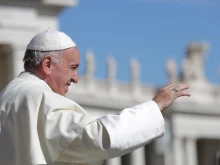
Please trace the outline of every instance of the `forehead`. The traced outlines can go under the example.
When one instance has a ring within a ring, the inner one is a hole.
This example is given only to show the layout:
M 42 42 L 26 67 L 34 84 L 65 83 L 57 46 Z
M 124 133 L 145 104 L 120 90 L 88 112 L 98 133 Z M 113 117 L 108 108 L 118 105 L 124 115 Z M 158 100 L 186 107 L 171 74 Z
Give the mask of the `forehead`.
M 79 51 L 77 47 L 72 47 L 74 48 L 70 48 L 63 51 L 63 54 L 61 58 L 63 59 L 61 60 L 64 60 L 69 63 L 79 63 L 80 59 L 80 55 Z

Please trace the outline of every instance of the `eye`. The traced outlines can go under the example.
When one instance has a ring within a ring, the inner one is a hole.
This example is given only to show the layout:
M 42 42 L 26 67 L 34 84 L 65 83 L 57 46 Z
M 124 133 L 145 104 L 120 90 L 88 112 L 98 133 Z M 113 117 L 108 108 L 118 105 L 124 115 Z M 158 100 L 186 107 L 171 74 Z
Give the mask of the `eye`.
M 80 65 L 73 65 L 69 67 L 71 68 L 70 69 L 73 71 L 75 71 L 78 67 Z
M 70 69 L 73 71 L 77 69 L 77 67 L 71 67 Z

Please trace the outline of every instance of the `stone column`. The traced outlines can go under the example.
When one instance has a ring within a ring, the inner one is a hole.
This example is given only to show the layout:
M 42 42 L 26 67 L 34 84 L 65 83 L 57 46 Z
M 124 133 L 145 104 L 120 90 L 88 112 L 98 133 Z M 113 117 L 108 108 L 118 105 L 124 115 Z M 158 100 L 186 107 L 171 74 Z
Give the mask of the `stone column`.
M 85 66 L 86 68 L 84 76 L 87 88 L 87 92 L 89 93 L 93 93 L 95 89 L 94 77 L 96 66 L 95 61 L 95 57 L 93 51 L 89 50 L 86 52 L 85 59 Z
M 13 78 L 19 75 L 20 73 L 20 72 L 24 71 L 23 66 L 23 59 L 26 48 L 20 45 L 19 46 L 17 45 L 12 45 L 12 64 L 13 68 L 12 75 Z
M 138 98 L 138 95 L 139 97 L 141 92 L 140 85 L 140 79 L 139 81 L 140 75 L 140 66 L 139 62 L 135 59 L 134 58 L 130 60 L 130 74 L 131 88 L 131 92 L 134 97 L 133 99 Z
M 143 147 L 140 148 L 134 151 L 130 154 L 130 165 L 146 165 L 145 152 L 145 148 Z
M 106 161 L 105 165 L 122 165 L 121 158 L 122 157 L 115 157 L 117 158 L 110 159 Z
M 173 59 L 169 59 L 167 62 L 166 66 L 166 70 L 169 82 L 170 83 L 176 83 L 178 81 L 177 68 L 176 63 Z
M 113 95 L 117 95 L 116 92 L 116 71 L 117 71 L 115 58 L 112 56 L 108 56 L 107 61 L 107 82 L 108 86 L 109 94 L 115 96 Z
M 176 165 L 174 164 L 173 163 L 173 152 L 168 149 L 169 150 L 165 151 L 164 156 L 164 165 Z
M 187 163 L 185 164 L 190 165 L 198 165 L 197 150 L 196 144 L 196 140 L 191 138 L 187 138 L 189 139 L 186 139 L 186 145 L 185 143 L 186 147 L 186 159 Z
M 10 45 L 6 45 L 2 44 L 2 46 L 0 43 L 0 78 L 1 76 L 0 81 L 0 91 L 6 86 L 9 81 L 11 81 L 12 77 L 12 73 L 13 69 L 11 57 L 12 55 L 12 50 Z
M 185 154 L 184 146 L 184 142 L 182 138 L 176 137 L 174 138 L 173 147 L 173 151 L 174 161 L 173 165 L 186 165 L 185 161 L 184 152 Z

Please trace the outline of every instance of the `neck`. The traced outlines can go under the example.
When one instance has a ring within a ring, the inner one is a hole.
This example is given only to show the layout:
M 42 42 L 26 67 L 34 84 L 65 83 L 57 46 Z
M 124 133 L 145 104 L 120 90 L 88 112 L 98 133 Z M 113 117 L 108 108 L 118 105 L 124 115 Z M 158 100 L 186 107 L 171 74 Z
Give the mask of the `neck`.
M 33 73 L 35 75 L 46 82 L 47 84 L 47 78 L 46 74 L 45 74 L 41 71 L 38 69 L 35 69 L 31 70 L 24 70 L 27 72 Z

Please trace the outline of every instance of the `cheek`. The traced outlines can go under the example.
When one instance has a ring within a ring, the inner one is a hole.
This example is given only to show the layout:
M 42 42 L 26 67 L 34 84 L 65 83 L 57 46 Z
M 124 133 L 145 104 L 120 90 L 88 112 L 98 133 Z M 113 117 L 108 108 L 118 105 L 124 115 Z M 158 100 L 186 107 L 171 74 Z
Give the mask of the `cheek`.
M 71 72 L 67 71 L 69 72 L 65 72 L 60 78 L 62 77 L 62 83 L 66 85 L 66 84 L 70 82 L 72 78 L 72 76 Z
M 54 67 L 53 77 L 54 77 L 56 82 L 59 87 L 66 85 L 70 80 L 71 82 L 72 75 L 72 71 L 68 70 L 70 69 L 60 67 L 56 67 L 55 69 Z
M 75 73 L 75 71 L 69 71 L 68 74 L 68 78 L 71 79 L 72 79 L 72 78 Z
M 57 80 L 56 81 L 60 82 L 58 83 L 64 82 L 67 78 L 66 79 L 67 75 L 67 71 L 60 69 L 62 68 L 57 68 L 54 70 L 54 74 Z

